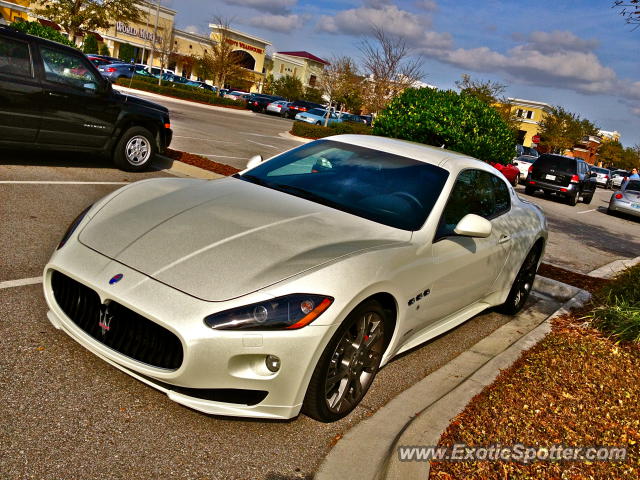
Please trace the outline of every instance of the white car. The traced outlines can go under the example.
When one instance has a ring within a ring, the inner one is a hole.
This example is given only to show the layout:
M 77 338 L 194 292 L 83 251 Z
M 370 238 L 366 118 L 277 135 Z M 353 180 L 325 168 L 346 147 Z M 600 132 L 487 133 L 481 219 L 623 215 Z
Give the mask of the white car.
M 224 94 L 224 98 L 230 99 L 233 100 L 239 100 L 248 98 L 251 95 L 247 92 L 239 91 L 232 91 Z
M 268 104 L 266 108 L 266 112 L 276 113 L 284 117 L 288 111 L 288 106 L 290 102 L 283 100 L 275 101 Z
M 547 238 L 545 216 L 537 206 L 521 199 L 503 177 L 488 164 L 451 151 L 393 139 L 343 134 L 309 143 L 264 161 L 252 159 L 250 168 L 232 177 L 213 181 L 179 178 L 150 179 L 127 185 L 93 204 L 72 223 L 44 270 L 44 291 L 52 324 L 110 364 L 166 394 L 176 402 L 209 414 L 288 419 L 302 412 L 321 421 L 334 421 L 346 415 L 362 400 L 379 369 L 397 355 L 451 329 L 491 306 L 512 315 L 522 308 L 531 288 Z
M 514 165 L 518 168 L 520 173 L 519 177 L 521 181 L 527 177 L 529 170 L 531 166 L 535 161 L 538 157 L 531 156 L 527 155 L 522 155 L 513 160 Z
M 630 173 L 629 172 L 625 170 L 618 169 L 616 170 L 611 171 L 611 186 L 619 188 L 622 184 L 625 179 L 629 177 Z

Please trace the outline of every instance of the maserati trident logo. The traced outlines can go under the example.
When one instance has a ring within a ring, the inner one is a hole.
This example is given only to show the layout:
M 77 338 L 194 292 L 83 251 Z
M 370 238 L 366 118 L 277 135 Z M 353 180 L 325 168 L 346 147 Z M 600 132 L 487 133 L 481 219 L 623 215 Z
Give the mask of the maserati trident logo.
M 109 310 L 109 304 L 105 303 L 100 306 L 98 326 L 101 328 L 102 336 L 104 337 L 111 327 L 111 323 L 113 316 Z

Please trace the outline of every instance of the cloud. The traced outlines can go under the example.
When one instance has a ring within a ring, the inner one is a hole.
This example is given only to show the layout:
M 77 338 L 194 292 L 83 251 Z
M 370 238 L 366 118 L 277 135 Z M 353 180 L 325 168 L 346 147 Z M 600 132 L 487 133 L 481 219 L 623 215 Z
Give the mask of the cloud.
M 372 33 L 374 26 L 384 27 L 385 32 L 395 35 L 400 35 L 410 39 L 420 38 L 430 26 L 430 20 L 426 18 L 401 9 L 394 5 L 385 4 L 377 8 L 365 6 L 339 12 L 334 16 L 323 15 L 318 22 L 316 28 L 320 31 L 332 33 L 341 33 L 347 35 L 367 35 Z
M 428 12 L 432 12 L 437 11 L 438 7 L 437 3 L 433 0 L 417 0 L 415 3 L 416 7 L 417 7 Z
M 198 27 L 194 25 L 189 25 L 191 26 L 187 26 L 184 30 L 189 33 L 198 34 L 200 33 Z
M 301 15 L 291 14 L 289 15 L 263 15 L 249 19 L 246 23 L 252 26 L 278 32 L 287 32 L 292 30 L 301 26 L 305 19 Z
M 542 53 L 553 53 L 565 51 L 570 52 L 578 52 L 587 53 L 593 51 L 599 46 L 599 42 L 594 39 L 585 40 L 568 31 L 557 31 L 549 32 L 537 31 L 531 33 L 528 38 L 528 43 L 532 49 Z
M 227 4 L 251 8 L 257 10 L 274 14 L 285 14 L 290 12 L 293 7 L 297 4 L 297 0 L 226 0 Z

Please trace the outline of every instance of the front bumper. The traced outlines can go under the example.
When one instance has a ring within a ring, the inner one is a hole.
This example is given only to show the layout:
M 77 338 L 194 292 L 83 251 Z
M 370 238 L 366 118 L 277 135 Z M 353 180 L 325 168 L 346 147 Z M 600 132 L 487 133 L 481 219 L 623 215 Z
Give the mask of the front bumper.
M 300 330 L 282 331 L 213 331 L 202 322 L 206 315 L 239 305 L 270 298 L 263 294 L 253 294 L 249 298 L 217 303 L 198 300 L 99 254 L 74 241 L 54 254 L 44 272 L 44 292 L 49 308 L 48 318 L 56 328 L 61 329 L 83 346 L 112 365 L 135 378 L 165 393 L 172 400 L 196 410 L 211 414 L 280 419 L 292 418 L 299 413 L 310 377 L 321 354 L 336 328 L 332 325 L 311 325 Z M 95 290 L 103 303 L 108 299 L 120 304 L 169 330 L 179 338 L 184 352 L 182 364 L 173 371 L 148 365 L 122 354 L 90 336 L 62 311 L 53 294 L 51 279 L 54 269 Z M 208 392 L 222 390 L 253 392 L 267 392 L 258 403 L 212 400 Z M 275 373 L 269 371 L 265 364 L 266 355 L 277 355 L 281 361 L 281 369 Z M 122 281 L 110 286 L 109 279 L 120 272 L 124 275 Z

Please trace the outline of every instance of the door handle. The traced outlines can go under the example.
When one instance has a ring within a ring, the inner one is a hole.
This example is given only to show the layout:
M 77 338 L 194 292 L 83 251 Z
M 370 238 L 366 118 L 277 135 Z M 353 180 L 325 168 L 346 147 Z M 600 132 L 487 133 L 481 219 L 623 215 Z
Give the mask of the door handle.
M 511 240 L 511 236 L 507 235 L 502 235 L 497 243 L 502 244 L 509 242 Z
M 52 97 L 63 98 L 67 98 L 67 95 L 66 95 L 51 91 L 48 91 L 47 94 L 48 95 Z

